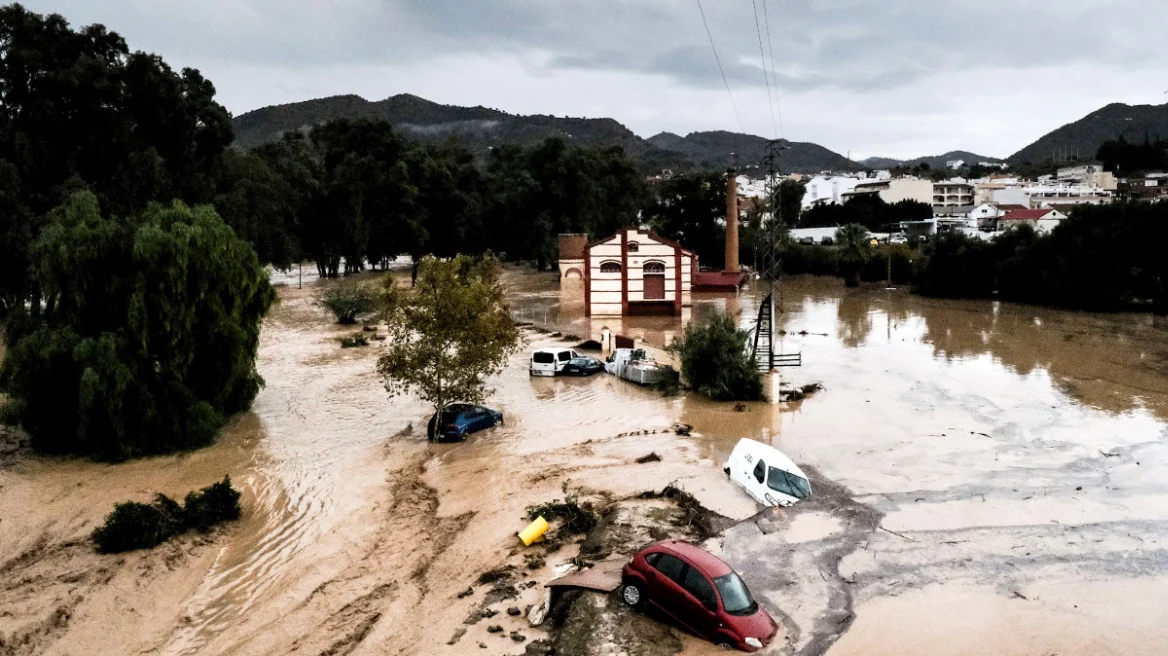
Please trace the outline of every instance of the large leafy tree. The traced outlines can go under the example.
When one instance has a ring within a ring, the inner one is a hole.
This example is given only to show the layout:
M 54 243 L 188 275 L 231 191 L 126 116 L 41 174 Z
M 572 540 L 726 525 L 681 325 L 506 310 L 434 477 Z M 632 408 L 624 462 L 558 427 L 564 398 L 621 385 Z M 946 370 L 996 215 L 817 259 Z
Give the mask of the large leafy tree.
M 678 242 L 697 253 L 702 264 L 719 269 L 725 264 L 725 231 L 724 220 L 726 204 L 725 180 L 721 173 L 676 176 L 662 183 L 655 200 L 645 209 L 644 218 L 658 234 Z
M 233 141 L 229 113 L 213 100 L 215 88 L 193 68 L 175 72 L 155 55 L 130 51 L 121 36 L 98 24 L 75 30 L 59 15 L 42 16 L 15 4 L 0 7 L 0 206 L 0 244 L 5 245 L 3 271 L 0 277 L 0 314 L 33 295 L 24 257 L 43 224 L 42 216 L 78 188 L 90 189 L 110 216 L 127 216 L 140 211 L 150 202 L 180 199 L 192 204 L 211 201 L 216 189 L 223 151 Z
M 41 291 L 41 302 L 19 309 L 8 321 L 9 352 L 0 369 L 0 387 L 10 395 L 15 418 L 31 433 L 33 447 L 45 452 L 85 454 L 112 460 L 202 446 L 210 442 L 226 416 L 247 408 L 263 383 L 254 366 L 261 320 L 275 296 L 251 246 L 239 239 L 209 206 L 189 207 L 178 201 L 168 206 L 154 205 L 124 220 L 103 217 L 96 195 L 79 191 L 52 212 L 30 251 L 33 281 Z
M 500 371 L 519 344 L 519 331 L 505 308 L 502 287 L 498 279 L 498 262 L 490 256 L 476 258 L 460 255 L 451 259 L 425 258 L 421 261 L 416 286 L 411 290 L 400 289 L 387 277 L 388 348 L 377 364 L 390 395 L 413 392 L 440 412 L 452 402 L 482 403 L 489 393 L 486 378 Z

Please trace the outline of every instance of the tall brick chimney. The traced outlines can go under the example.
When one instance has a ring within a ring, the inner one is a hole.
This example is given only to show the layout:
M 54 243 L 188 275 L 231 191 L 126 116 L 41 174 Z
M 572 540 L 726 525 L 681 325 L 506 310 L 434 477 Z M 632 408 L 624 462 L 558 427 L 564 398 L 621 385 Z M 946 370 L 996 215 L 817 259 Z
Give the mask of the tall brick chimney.
M 727 197 L 726 202 L 725 271 L 737 273 L 740 271 L 739 254 L 738 217 L 736 171 L 729 169 L 726 175 L 726 185 Z

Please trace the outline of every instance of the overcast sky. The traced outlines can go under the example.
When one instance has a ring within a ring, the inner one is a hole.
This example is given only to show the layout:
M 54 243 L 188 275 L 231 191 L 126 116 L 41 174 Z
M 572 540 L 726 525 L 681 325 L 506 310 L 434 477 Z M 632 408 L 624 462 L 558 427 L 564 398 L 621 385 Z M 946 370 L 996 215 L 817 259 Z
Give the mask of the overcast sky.
M 764 0 L 771 31 L 768 43 L 762 0 L 702 0 L 739 120 L 720 74 L 695 0 L 24 0 L 31 11 L 62 13 L 75 27 L 98 22 L 125 36 L 131 48 L 158 53 L 174 68 L 195 67 L 216 84 L 219 101 L 237 115 L 256 108 L 338 94 L 357 94 L 371 101 L 406 92 L 446 104 L 490 106 L 510 112 L 615 118 L 641 135 L 722 129 L 815 142 L 852 157 L 933 155 L 958 149 L 1004 158 L 1049 131 L 1112 102 L 1158 105 L 1168 101 L 1168 2 L 1160 0 Z M 758 32 L 769 57 L 773 43 L 775 89 L 768 95 Z

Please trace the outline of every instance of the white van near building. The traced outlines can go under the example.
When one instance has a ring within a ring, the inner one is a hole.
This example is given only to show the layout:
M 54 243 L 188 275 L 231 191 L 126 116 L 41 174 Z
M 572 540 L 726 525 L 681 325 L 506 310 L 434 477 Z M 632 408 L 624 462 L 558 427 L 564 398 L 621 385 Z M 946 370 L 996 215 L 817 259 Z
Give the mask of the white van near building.
M 533 351 L 530 362 L 530 376 L 554 376 L 561 372 L 571 359 L 582 357 L 575 350 L 559 348 L 541 348 Z

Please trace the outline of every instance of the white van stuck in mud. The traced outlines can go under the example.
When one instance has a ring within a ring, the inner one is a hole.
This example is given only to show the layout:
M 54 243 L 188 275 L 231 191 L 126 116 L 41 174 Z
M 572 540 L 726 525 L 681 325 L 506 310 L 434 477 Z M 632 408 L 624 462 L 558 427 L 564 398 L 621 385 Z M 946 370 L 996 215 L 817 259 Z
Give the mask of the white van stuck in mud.
M 811 498 L 811 489 L 807 477 L 795 463 L 775 448 L 744 437 L 737 444 L 731 454 L 724 469 L 730 478 L 761 504 L 768 506 L 789 506 L 802 499 Z
M 575 350 L 559 348 L 541 348 L 533 351 L 530 362 L 530 376 L 554 376 L 561 372 L 571 359 L 582 357 Z

